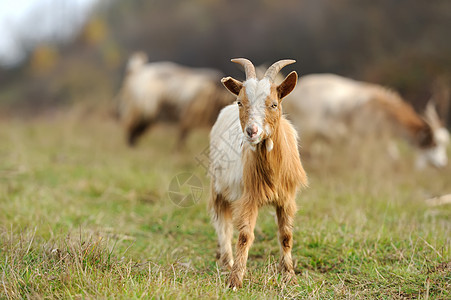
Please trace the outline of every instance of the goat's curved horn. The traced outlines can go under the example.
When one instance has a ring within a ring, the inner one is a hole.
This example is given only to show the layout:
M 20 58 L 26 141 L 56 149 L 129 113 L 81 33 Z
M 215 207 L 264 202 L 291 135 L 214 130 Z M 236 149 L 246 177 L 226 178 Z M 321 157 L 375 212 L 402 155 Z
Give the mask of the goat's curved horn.
M 264 78 L 268 78 L 271 82 L 274 82 L 276 76 L 280 71 L 281 69 L 287 65 L 295 63 L 297 61 L 289 59 L 284 59 L 286 60 L 281 60 L 271 65 L 265 73 Z
M 251 61 L 247 60 L 249 59 L 241 58 L 231 59 L 232 62 L 237 63 L 243 66 L 245 70 L 246 77 L 246 81 L 247 79 L 256 78 L 256 73 L 255 68 Z

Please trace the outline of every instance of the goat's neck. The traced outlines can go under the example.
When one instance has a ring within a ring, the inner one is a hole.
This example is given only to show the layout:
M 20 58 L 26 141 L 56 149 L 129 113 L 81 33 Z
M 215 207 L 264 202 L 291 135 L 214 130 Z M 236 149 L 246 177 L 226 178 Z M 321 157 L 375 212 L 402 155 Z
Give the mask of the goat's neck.
M 301 185 L 307 186 L 307 178 L 301 162 L 297 148 L 297 143 L 295 131 L 283 117 L 271 136 L 273 143 L 273 148 L 269 152 L 266 145 L 267 139 L 258 144 L 254 151 L 248 146 L 244 152 L 243 175 L 244 195 L 262 205 L 263 204 L 284 199 L 289 195 L 294 195 L 297 189 Z
M 278 184 L 279 176 L 279 172 L 281 161 L 281 145 L 280 141 L 281 135 L 280 129 L 277 127 L 271 137 L 273 145 L 271 152 L 267 148 L 268 138 L 264 140 L 256 146 L 254 151 L 250 149 L 245 153 L 244 168 L 245 179 L 244 177 L 245 191 L 247 186 L 253 190 L 260 191 L 261 193 L 261 197 L 267 198 L 273 198 L 276 194 L 275 190 Z
M 282 149 L 280 148 L 283 146 L 282 139 L 284 135 L 279 125 L 274 127 L 273 134 L 269 137 L 268 137 L 256 146 L 255 153 L 256 159 L 260 160 L 266 164 L 269 168 L 276 169 L 280 158 Z M 272 143 L 271 147 L 267 146 Z

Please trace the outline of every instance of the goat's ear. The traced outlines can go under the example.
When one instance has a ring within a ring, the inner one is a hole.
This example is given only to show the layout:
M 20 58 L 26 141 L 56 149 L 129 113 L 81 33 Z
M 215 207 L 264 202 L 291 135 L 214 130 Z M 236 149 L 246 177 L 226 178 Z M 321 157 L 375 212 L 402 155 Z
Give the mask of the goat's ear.
M 298 77 L 296 72 L 292 71 L 277 88 L 278 95 L 280 100 L 281 100 L 293 91 L 297 83 Z
M 243 85 L 242 82 L 239 81 L 231 77 L 226 77 L 221 79 L 222 84 L 232 93 L 235 95 L 238 95 Z

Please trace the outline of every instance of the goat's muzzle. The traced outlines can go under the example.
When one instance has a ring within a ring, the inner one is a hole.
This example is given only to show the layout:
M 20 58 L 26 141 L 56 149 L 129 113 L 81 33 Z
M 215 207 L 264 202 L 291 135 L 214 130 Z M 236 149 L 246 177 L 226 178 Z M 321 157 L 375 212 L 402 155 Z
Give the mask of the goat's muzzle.
M 247 138 L 251 139 L 255 139 L 257 137 L 258 129 L 257 125 L 253 124 L 253 125 L 246 127 L 246 130 Z

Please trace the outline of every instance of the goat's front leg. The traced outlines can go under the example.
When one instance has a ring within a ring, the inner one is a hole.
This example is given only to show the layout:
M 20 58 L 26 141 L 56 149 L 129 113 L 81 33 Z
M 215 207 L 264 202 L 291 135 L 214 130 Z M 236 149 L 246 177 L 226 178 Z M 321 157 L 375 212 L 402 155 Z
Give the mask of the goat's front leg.
M 294 199 L 284 205 L 276 207 L 276 211 L 278 223 L 279 235 L 279 240 L 281 252 L 281 257 L 279 267 L 280 271 L 284 273 L 285 279 L 289 281 L 296 282 L 296 279 L 294 271 L 291 252 L 293 244 L 293 237 L 292 232 L 294 216 L 296 211 L 296 205 Z
M 236 256 L 234 265 L 233 265 L 229 280 L 229 287 L 233 289 L 241 288 L 245 271 L 246 271 L 246 265 L 248 256 L 248 252 L 254 240 L 254 230 L 258 213 L 258 206 L 248 201 L 240 201 L 235 208 L 234 215 L 236 225 L 239 231 L 239 234 L 236 247 Z

